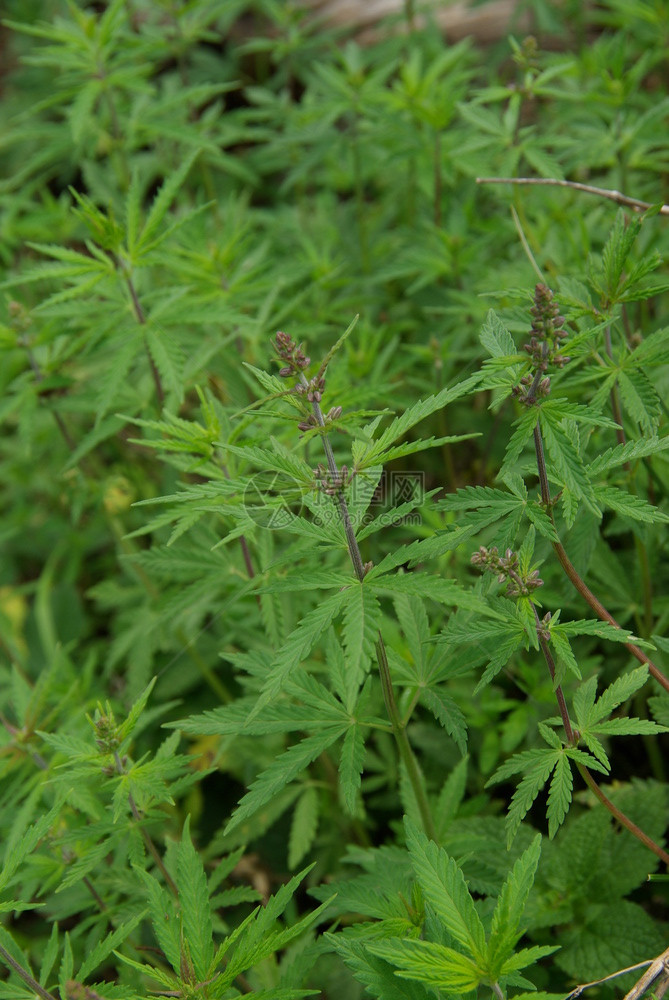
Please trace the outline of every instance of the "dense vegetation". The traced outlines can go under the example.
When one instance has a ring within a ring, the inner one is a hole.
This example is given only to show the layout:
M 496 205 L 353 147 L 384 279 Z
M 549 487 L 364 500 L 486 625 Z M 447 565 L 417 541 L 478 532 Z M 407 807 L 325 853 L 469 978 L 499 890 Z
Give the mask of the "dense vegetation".
M 0 997 L 87 1000 L 154 996 L 425 1000 L 477 995 L 545 1000 L 659 955 L 666 946 L 668 776 L 662 748 L 669 722 L 669 614 L 668 503 L 669 277 L 662 259 L 669 245 L 668 6 L 666 0 L 519 4 L 535 31 L 483 50 L 473 42 L 451 44 L 412 10 L 367 47 L 325 29 L 283 0 L 112 0 L 6 0 L 2 34 L 0 227 L 0 463 L 4 505 L 0 570 Z M 586 997 L 625 994 L 644 969 L 589 987 Z M 569 184 L 477 184 L 477 178 L 553 180 Z

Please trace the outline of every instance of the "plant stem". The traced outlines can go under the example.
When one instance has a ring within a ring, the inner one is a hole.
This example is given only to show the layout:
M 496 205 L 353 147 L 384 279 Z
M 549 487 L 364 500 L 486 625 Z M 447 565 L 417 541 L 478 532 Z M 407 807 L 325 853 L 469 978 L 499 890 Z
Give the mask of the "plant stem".
M 605 621 L 618 629 L 622 629 L 619 624 L 587 586 L 571 562 L 559 539 L 551 544 L 569 580 L 601 620 Z M 540 484 L 542 501 L 555 529 L 555 524 L 552 508 L 552 500 L 549 487 L 541 431 L 538 422 L 534 429 L 534 441 Z M 649 673 L 669 692 L 669 680 L 642 649 L 630 642 L 624 642 L 625 647 L 642 663 L 648 665 Z
M 167 870 L 161 857 L 149 833 L 142 824 L 142 818 L 133 796 L 131 792 L 128 792 L 128 799 L 130 807 L 146 846 L 163 876 L 167 885 L 177 899 L 178 897 L 178 892 L 176 884 Z M 122 776 L 126 774 L 125 768 L 117 751 L 114 751 L 114 757 L 117 773 Z
M 441 137 L 439 129 L 435 127 L 434 136 L 433 164 L 434 178 L 434 223 L 436 228 L 441 228 L 442 218 L 442 210 L 441 206 L 442 196 L 441 146 Z
M 577 763 L 579 772 L 588 786 L 598 799 L 619 822 L 640 841 L 661 859 L 669 867 L 669 854 L 658 845 L 619 809 L 615 806 L 598 785 L 588 770 L 584 765 Z
M 15 971 L 32 991 L 44 1000 L 56 1000 L 56 998 L 39 984 L 29 972 L 21 966 L 5 948 L 0 945 L 0 956 L 6 963 L 11 968 Z
M 127 271 L 121 261 L 117 259 L 117 266 L 123 274 L 131 299 L 135 316 L 139 324 L 143 326 L 147 323 L 145 314 L 140 302 L 133 282 L 131 276 Z M 144 344 L 148 358 L 160 409 L 162 410 L 164 402 L 164 391 L 160 375 L 145 339 Z
M 401 718 L 394 693 L 385 644 L 380 629 L 375 646 L 384 702 L 400 757 L 406 768 L 407 774 L 419 809 L 426 834 L 432 839 L 436 841 L 436 830 L 417 761 L 408 739 L 406 731 L 406 724 Z M 335 493 L 346 537 L 348 550 L 357 580 L 362 584 L 365 576 L 365 569 L 351 520 L 346 500 L 341 489 Z M 322 439 L 329 472 L 333 483 L 337 483 L 340 477 L 334 454 L 327 434 L 322 433 Z M 312 406 L 313 413 L 319 427 L 324 430 L 325 422 L 319 403 L 313 399 Z M 309 386 L 306 378 L 302 372 L 299 377 L 302 385 Z
M 555 680 L 555 663 L 540 620 L 535 605 L 532 604 L 535 620 L 537 636 L 552 679 Z M 561 685 L 555 686 L 555 693 L 567 741 L 570 745 L 575 743 L 574 733 L 570 721 L 567 707 Z
M 559 186 L 577 190 L 611 200 L 618 204 L 633 208 L 636 211 L 643 211 L 653 208 L 652 204 L 627 196 L 616 190 L 604 189 L 576 182 L 552 178 L 538 178 L 532 177 L 512 178 L 490 177 L 478 177 L 475 182 L 479 184 L 503 184 Z M 659 210 L 659 214 L 669 215 L 669 205 L 663 204 Z

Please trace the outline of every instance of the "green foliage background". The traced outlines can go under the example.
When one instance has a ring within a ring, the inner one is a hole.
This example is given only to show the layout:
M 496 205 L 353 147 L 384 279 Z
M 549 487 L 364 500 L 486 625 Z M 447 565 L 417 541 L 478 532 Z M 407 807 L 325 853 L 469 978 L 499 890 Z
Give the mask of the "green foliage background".
M 0 577 L 0 942 L 0 997 L 123 998 L 152 996 L 380 998 L 565 996 L 574 986 L 653 957 L 666 947 L 666 881 L 654 880 L 661 860 L 616 823 L 581 780 L 586 764 L 613 803 L 661 847 L 667 826 L 666 739 L 669 693 L 628 651 L 631 641 L 665 674 L 669 668 L 667 397 L 669 385 L 667 242 L 667 73 L 669 5 L 661 0 L 518 4 L 534 28 L 486 48 L 442 38 L 436 27 L 389 22 L 365 48 L 278 0 L 111 1 L 7 0 L 0 42 L 0 384 L 2 515 Z M 355 473 L 342 489 L 368 575 L 355 578 L 338 500 L 323 490 L 324 438 L 307 403 L 277 371 L 270 341 L 280 328 L 305 347 L 309 378 L 325 373 L 322 406 L 335 463 Z M 535 406 L 522 407 L 512 392 L 530 369 L 530 308 L 538 279 L 551 286 L 565 318 L 567 364 L 550 369 L 550 395 Z M 517 552 L 522 579 L 540 571 L 542 588 L 515 601 L 494 578 L 474 573 L 470 556 L 482 546 Z M 613 190 L 657 207 L 643 214 L 567 187 L 477 185 L 481 176 L 566 179 Z M 535 626 L 535 607 L 552 614 L 546 634 L 579 743 L 562 739 L 554 689 Z M 552 547 L 556 540 L 623 630 L 599 620 L 565 576 Z M 535 425 L 543 434 L 553 500 L 541 502 L 533 444 Z M 380 634 L 397 703 L 395 724 L 384 686 Z M 597 988 L 600 995 L 631 988 L 630 975 Z M 419 493 L 392 494 L 392 483 L 422 483 Z

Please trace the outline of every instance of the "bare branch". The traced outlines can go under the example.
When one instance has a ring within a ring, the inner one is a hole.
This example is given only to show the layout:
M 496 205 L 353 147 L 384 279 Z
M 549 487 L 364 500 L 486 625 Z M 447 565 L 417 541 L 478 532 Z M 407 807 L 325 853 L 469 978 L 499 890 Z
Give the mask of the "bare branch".
M 636 211 L 645 211 L 654 207 L 652 203 L 629 197 L 616 190 L 605 189 L 577 182 L 553 178 L 532 178 L 528 177 L 520 178 L 480 177 L 476 179 L 477 184 L 506 184 L 555 186 L 569 188 L 608 199 L 620 205 L 632 208 Z M 669 215 L 669 205 L 662 203 L 658 214 Z

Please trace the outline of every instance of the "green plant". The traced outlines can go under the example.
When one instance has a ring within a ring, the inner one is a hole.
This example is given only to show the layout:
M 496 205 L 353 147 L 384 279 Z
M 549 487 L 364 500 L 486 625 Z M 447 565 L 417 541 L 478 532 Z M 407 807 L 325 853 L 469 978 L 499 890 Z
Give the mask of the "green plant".
M 364 46 L 317 26 L 295 3 L 121 0 L 106 4 L 10 1 L 3 31 L 1 180 L 0 459 L 5 505 L 0 573 L 0 968 L 0 996 L 100 1000 L 152 996 L 298 998 L 556 997 L 586 983 L 607 997 L 630 987 L 639 973 L 619 971 L 651 959 L 666 947 L 666 769 L 662 747 L 669 727 L 667 560 L 667 247 L 661 5 L 604 3 L 594 11 L 530 4 L 536 36 L 488 48 L 445 42 L 411 2 L 401 12 L 409 33 Z M 562 38 L 545 46 L 542 24 Z

